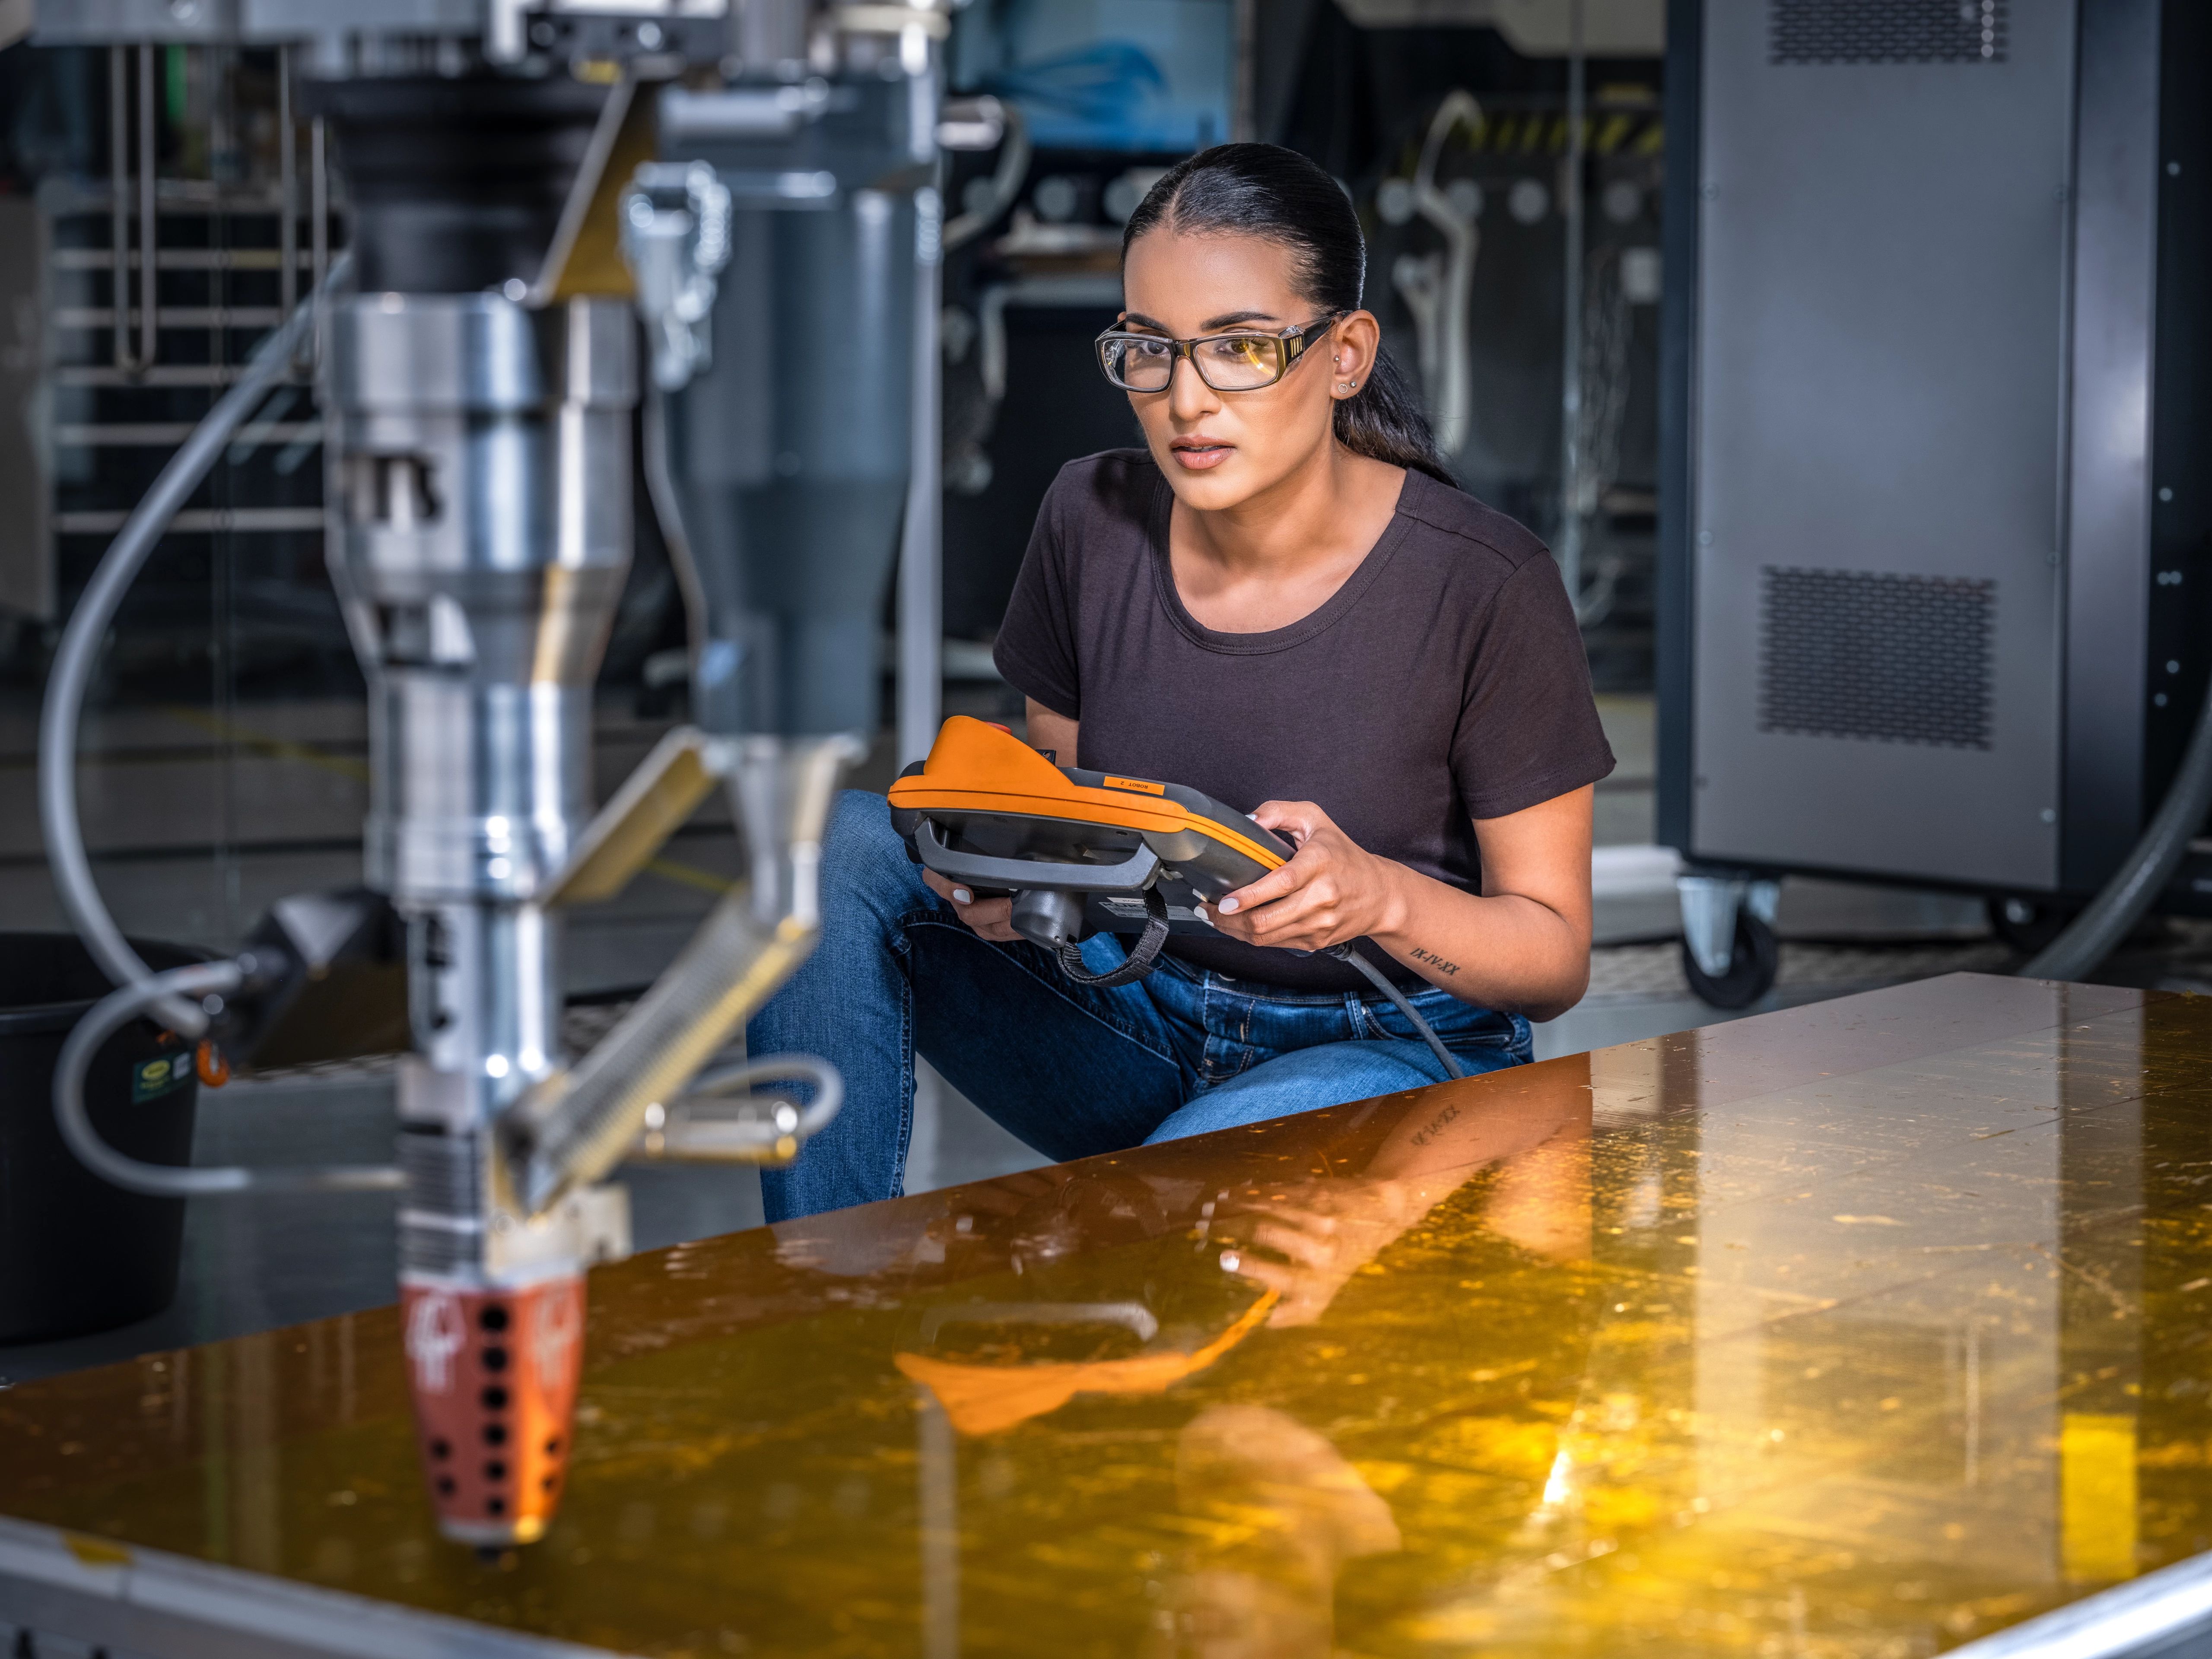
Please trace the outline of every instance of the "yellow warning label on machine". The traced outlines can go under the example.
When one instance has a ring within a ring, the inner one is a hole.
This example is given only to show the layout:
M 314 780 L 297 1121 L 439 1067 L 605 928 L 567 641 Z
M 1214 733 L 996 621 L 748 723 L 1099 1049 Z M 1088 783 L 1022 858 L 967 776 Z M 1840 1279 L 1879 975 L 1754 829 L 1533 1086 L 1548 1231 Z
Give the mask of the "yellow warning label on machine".
M 1108 775 L 1103 778 L 1103 787 L 1146 793 L 1157 796 L 1164 796 L 1165 785 L 1158 782 Z

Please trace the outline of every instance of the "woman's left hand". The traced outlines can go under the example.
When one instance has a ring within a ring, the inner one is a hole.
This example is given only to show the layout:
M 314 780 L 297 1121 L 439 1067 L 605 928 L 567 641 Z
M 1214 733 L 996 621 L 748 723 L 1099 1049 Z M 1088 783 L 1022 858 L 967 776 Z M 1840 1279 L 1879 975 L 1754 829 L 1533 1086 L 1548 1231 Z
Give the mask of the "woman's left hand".
M 1309 951 L 1395 930 L 1400 906 L 1396 874 L 1403 867 L 1363 850 L 1315 803 L 1269 801 L 1251 814 L 1255 822 L 1291 839 L 1297 850 L 1289 862 L 1206 908 L 1209 918 L 1218 931 L 1251 945 Z

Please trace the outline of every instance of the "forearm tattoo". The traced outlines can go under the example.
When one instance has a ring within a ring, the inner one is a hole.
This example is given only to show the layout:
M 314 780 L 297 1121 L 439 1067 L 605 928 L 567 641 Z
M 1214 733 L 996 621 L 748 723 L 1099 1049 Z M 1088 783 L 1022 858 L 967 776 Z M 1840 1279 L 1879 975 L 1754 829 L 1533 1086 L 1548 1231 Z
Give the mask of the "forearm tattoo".
M 1425 1146 L 1445 1127 L 1460 1116 L 1460 1108 L 1455 1104 L 1449 1104 L 1410 1139 L 1414 1146 Z

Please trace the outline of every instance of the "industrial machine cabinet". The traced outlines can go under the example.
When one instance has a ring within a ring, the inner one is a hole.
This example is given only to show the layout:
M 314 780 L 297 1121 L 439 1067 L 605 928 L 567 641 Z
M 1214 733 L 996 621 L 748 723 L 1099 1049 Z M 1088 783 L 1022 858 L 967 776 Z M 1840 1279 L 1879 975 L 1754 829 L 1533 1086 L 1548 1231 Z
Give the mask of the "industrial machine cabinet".
M 2212 402 L 2201 295 L 2188 289 L 2205 256 L 2212 30 L 2201 9 L 2151 0 L 1771 0 L 1733 6 L 1676 0 L 1669 12 L 1667 319 L 1659 655 L 1659 837 L 1683 853 L 1686 966 L 1708 1000 L 1741 1006 L 1772 983 L 1774 883 L 1796 871 L 1989 894 L 2000 926 L 2064 913 L 2106 879 L 2155 808 L 2203 702 L 2212 516 L 2197 468 Z M 2212 874 L 2186 867 L 2167 908 L 2212 892 Z

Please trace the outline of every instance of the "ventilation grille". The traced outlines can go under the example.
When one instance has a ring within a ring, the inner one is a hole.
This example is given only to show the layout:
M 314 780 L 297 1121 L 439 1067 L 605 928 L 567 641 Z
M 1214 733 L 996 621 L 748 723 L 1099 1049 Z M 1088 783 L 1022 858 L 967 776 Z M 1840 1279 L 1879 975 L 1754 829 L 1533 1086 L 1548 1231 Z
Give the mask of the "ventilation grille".
M 1984 750 L 1990 748 L 1995 582 L 1984 580 L 1769 567 L 1762 569 L 1761 646 L 1759 720 L 1760 731 Z
M 2001 62 L 2007 60 L 2008 0 L 1769 0 L 1770 62 L 1777 64 Z

